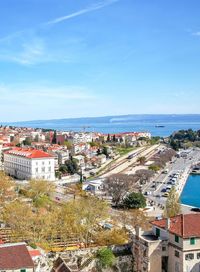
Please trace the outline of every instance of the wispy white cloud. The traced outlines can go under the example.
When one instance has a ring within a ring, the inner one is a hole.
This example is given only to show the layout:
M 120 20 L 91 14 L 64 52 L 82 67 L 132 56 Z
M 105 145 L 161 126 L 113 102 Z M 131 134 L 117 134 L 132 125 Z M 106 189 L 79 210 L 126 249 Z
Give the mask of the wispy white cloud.
M 68 102 L 74 100 L 91 100 L 96 99 L 96 95 L 95 95 L 87 88 L 83 86 L 71 86 L 67 85 L 61 86 L 56 85 L 54 86 L 50 86 L 46 84 L 43 83 L 39 84 L 29 83 L 25 83 L 23 84 L 11 85 L 7 85 L 1 84 L 0 87 L 0 93 L 1 99 L 10 99 L 10 101 L 16 100 L 16 99 L 20 101 L 26 100 L 26 102 L 30 101 L 32 103 L 36 102 L 37 103 L 38 103 L 38 99 L 42 101 L 50 101 L 54 102 L 59 100 L 62 101 L 66 101 Z
M 7 121 L 28 120 L 59 118 L 66 116 L 71 117 L 83 115 L 87 116 L 91 109 L 91 108 L 96 109 L 96 104 L 101 102 L 101 95 L 99 95 L 86 86 L 66 85 L 48 84 L 44 82 L 40 82 L 36 83 L 32 82 L 25 82 L 22 84 L 0 84 L 0 107 L 2 111 L 1 120 Z
M 62 17 L 56 18 L 48 22 L 44 23 L 40 25 L 36 25 L 35 28 L 26 29 L 12 33 L 4 37 L 0 37 L 0 61 L 13 62 L 25 66 L 37 65 L 38 64 L 50 62 L 57 62 L 68 63 L 76 61 L 76 54 L 74 54 L 74 44 L 80 45 L 80 38 L 75 37 L 69 38 L 69 45 L 64 41 L 65 45 L 62 50 L 57 50 L 54 45 L 54 49 L 51 42 L 50 44 L 46 35 L 46 25 L 49 28 L 55 24 L 93 11 L 98 10 L 113 4 L 121 0 L 104 0 L 78 11 L 67 15 Z M 82 46 L 84 41 L 81 41 Z M 70 38 L 72 40 L 70 43 Z M 73 46 L 70 45 L 73 43 Z
M 196 31 L 198 32 L 193 32 L 192 35 L 195 36 L 200 36 L 200 31 Z
M 102 1 L 98 3 L 92 5 L 86 8 L 82 9 L 78 11 L 61 17 L 59 17 L 50 21 L 45 24 L 50 25 L 51 25 L 59 23 L 73 18 L 90 12 L 101 9 L 114 3 L 120 1 L 118 0 L 105 0 L 107 1 Z
M 42 63 L 51 62 L 62 62 L 62 63 L 71 61 L 71 59 L 67 53 L 63 56 L 62 52 L 60 51 L 50 49 L 46 42 L 44 38 L 38 37 L 35 35 L 29 35 L 28 37 L 24 38 L 18 37 L 18 39 L 15 39 L 15 46 L 13 49 L 13 43 L 9 46 L 3 46 L 0 55 L 0 60 L 4 61 L 13 62 L 21 65 L 28 66 Z

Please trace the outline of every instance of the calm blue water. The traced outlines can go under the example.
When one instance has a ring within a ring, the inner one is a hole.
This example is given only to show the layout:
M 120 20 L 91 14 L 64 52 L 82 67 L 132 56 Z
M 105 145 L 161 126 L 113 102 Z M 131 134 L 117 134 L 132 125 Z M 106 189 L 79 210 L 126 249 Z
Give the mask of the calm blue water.
M 184 188 L 180 199 L 182 204 L 193 206 L 200 207 L 200 175 L 190 175 Z
M 157 115 L 136 115 L 114 116 L 109 116 L 105 117 L 64 119 L 52 120 L 29 121 L 25 122 L 9 123 L 11 125 L 38 128 L 45 128 L 61 130 L 83 131 L 83 126 L 87 126 L 86 131 L 95 131 L 105 133 L 117 133 L 122 132 L 143 131 L 147 131 L 151 132 L 153 136 L 168 136 L 175 131 L 182 129 L 186 129 L 191 128 L 195 130 L 200 129 L 200 114 L 190 115 Z M 161 128 L 155 127 L 157 125 L 162 125 L 165 126 Z

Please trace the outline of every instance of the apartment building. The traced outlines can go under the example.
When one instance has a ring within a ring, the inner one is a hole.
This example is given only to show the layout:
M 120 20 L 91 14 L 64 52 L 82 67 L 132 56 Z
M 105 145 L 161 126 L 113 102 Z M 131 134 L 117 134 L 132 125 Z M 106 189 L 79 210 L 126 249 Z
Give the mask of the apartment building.
M 180 215 L 167 219 L 162 219 L 151 222 L 152 226 L 152 231 L 148 234 L 136 232 L 133 236 L 133 253 L 135 257 L 135 270 L 138 272 L 183 272 L 200 272 L 200 213 Z M 137 246 L 140 250 L 136 251 Z
M 162 256 L 161 258 L 162 245 L 161 240 L 160 240 L 156 237 L 152 231 L 143 231 L 138 227 L 137 226 L 135 233 L 133 234 L 132 241 L 132 251 L 134 258 L 134 271 L 137 272 L 161 272 L 162 270 Z
M 200 214 L 196 214 L 191 214 L 179 215 L 175 217 L 169 219 L 165 219 L 157 220 L 152 222 L 153 229 L 153 233 L 163 241 L 163 234 L 168 235 L 168 272 L 200 272 Z
M 8 174 L 19 179 L 28 179 L 26 180 L 33 179 L 43 179 L 52 181 L 55 180 L 55 164 L 54 157 L 51 155 L 43 151 L 29 148 L 30 149 L 20 148 L 15 148 L 13 149 L 5 152 L 4 155 L 4 171 Z

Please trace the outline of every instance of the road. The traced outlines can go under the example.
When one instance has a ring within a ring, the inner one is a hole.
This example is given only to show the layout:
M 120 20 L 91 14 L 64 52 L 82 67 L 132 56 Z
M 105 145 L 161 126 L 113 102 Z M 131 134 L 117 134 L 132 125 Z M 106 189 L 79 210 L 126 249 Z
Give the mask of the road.
M 154 181 L 152 181 L 144 187 L 143 188 L 143 192 L 149 192 L 152 194 L 148 195 L 148 199 L 153 201 L 157 204 L 156 205 L 160 204 L 160 205 L 164 206 L 167 198 L 162 196 L 164 191 L 167 187 L 171 187 L 170 182 L 170 176 L 174 174 L 179 172 L 180 174 L 179 178 L 177 180 L 176 188 L 178 193 L 181 194 L 183 188 L 188 176 L 190 172 L 191 166 L 192 166 L 197 163 L 200 159 L 200 153 L 199 149 L 194 149 L 196 150 L 191 150 L 187 157 L 188 158 L 175 158 L 172 163 L 168 164 L 166 167 L 170 171 L 166 174 L 162 173 L 155 178 Z

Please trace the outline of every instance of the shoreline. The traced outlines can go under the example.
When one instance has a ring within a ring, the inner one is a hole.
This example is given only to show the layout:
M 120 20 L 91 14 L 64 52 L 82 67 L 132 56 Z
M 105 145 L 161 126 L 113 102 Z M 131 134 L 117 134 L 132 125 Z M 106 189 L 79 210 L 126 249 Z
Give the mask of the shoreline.
M 182 174 L 185 175 L 181 178 L 183 178 L 182 184 L 181 182 L 181 185 L 179 183 L 179 187 L 180 185 L 181 187 L 177 190 L 178 195 L 179 193 L 179 199 L 180 201 L 180 197 L 187 182 L 190 175 L 194 175 L 193 174 L 191 171 L 191 166 L 188 170 L 184 170 L 186 171 Z M 180 202 L 181 207 L 186 208 L 200 208 L 200 206 L 197 206 L 185 204 Z
M 177 188 L 177 192 L 178 194 L 180 199 L 180 197 L 182 192 L 191 173 L 191 167 L 187 167 L 189 168 L 186 168 L 182 175 L 183 176 L 179 179 L 179 183 L 177 187 L 179 188 Z
M 181 206 L 188 208 L 198 208 L 198 207 L 190 205 L 184 204 L 181 203 Z

